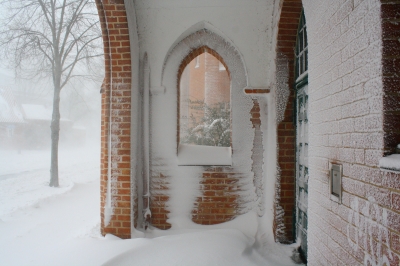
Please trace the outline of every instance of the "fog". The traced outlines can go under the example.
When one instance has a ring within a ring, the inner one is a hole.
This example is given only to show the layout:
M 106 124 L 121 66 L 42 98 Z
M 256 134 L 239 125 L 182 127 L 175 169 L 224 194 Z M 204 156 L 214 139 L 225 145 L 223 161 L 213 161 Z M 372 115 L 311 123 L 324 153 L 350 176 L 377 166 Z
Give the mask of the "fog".
M 35 81 L 15 78 L 10 70 L 0 69 L 0 150 L 16 151 L 22 153 L 26 150 L 49 150 L 51 145 L 50 128 L 50 124 L 52 116 L 52 106 L 53 90 L 51 81 L 46 79 L 39 81 Z M 61 118 L 60 122 L 61 126 L 60 133 L 60 149 L 82 148 L 90 146 L 99 147 L 100 135 L 100 110 L 101 106 L 100 83 L 101 79 L 95 80 L 84 80 L 72 80 L 61 92 L 61 99 L 60 108 Z

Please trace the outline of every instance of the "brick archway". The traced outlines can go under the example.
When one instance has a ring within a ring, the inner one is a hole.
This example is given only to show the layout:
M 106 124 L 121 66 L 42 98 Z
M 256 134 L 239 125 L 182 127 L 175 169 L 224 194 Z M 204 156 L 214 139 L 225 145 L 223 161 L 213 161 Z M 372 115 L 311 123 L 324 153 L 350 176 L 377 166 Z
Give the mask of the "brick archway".
M 132 69 L 129 35 L 125 0 L 96 0 L 103 34 L 105 61 L 105 77 L 102 88 L 101 167 L 101 200 L 102 234 L 111 233 L 124 238 L 130 238 L 133 219 L 132 206 L 134 206 L 130 195 L 131 183 L 131 154 L 131 112 L 130 105 L 131 101 Z M 282 207 L 284 214 L 281 218 L 286 228 L 280 240 L 293 240 L 293 230 L 292 213 L 294 205 L 294 162 L 295 154 L 294 147 L 293 106 L 293 91 L 291 87 L 294 82 L 294 49 L 296 41 L 296 33 L 302 7 L 302 0 L 282 0 L 281 5 L 281 11 L 278 26 L 277 46 L 276 51 L 277 75 L 281 78 L 282 84 L 277 83 L 288 93 L 283 110 L 278 110 L 282 115 L 277 131 L 279 148 L 278 163 L 280 170 L 279 187 L 277 191 L 280 200 L 275 207 Z M 381 1 L 382 37 L 383 52 L 382 67 L 383 107 L 383 125 L 385 153 L 389 154 L 393 151 L 396 144 L 400 143 L 400 97 L 398 86 L 400 80 L 396 75 L 399 69 L 400 55 L 398 43 L 399 29 L 396 24 L 399 20 L 400 4 L 396 2 Z M 114 212 L 108 224 L 104 222 L 104 208 L 106 201 L 107 182 L 112 179 L 112 187 L 118 196 L 113 197 Z M 107 147 L 114 142 L 115 146 L 112 153 Z M 113 170 L 109 172 L 111 161 Z M 279 224 L 276 220 L 275 227 Z
M 128 24 L 125 5 L 123 0 L 104 1 L 96 0 L 103 36 L 105 64 L 105 77 L 101 87 L 102 99 L 101 124 L 101 163 L 100 184 L 101 210 L 101 231 L 103 235 L 110 233 L 122 238 L 131 238 L 132 219 L 131 202 L 131 141 L 131 78 L 131 57 Z M 106 198 L 107 190 L 110 194 L 108 203 Z

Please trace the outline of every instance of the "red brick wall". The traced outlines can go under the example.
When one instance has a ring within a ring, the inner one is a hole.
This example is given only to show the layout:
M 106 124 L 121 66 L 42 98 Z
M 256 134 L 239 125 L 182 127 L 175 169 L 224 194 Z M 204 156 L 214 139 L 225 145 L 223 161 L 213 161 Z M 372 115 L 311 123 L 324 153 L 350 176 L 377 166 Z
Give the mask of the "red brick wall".
M 150 223 L 155 227 L 165 230 L 170 228 L 172 226 L 167 222 L 169 211 L 166 205 L 169 199 L 168 192 L 169 188 L 169 184 L 166 180 L 170 177 L 160 173 L 156 173 L 152 172 L 151 184 L 150 188 L 151 194 L 150 205 L 150 209 L 152 214 Z
M 230 79 L 229 75 L 227 71 L 220 71 L 219 68 L 220 61 L 215 57 L 211 54 L 206 53 L 205 56 L 206 71 L 205 76 L 205 103 L 209 106 L 211 106 L 222 102 L 226 103 L 230 103 Z
M 102 87 L 101 139 L 101 230 L 103 235 L 109 233 L 113 234 L 122 238 L 131 238 L 131 197 L 130 166 L 130 152 L 131 139 L 130 135 L 131 119 L 131 59 L 128 26 L 124 2 L 123 0 L 96 0 L 103 36 L 105 59 L 105 77 Z M 108 173 L 109 166 L 111 168 L 112 188 L 113 215 L 108 226 L 104 225 L 104 208 L 106 200 Z M 110 120 L 111 122 L 111 144 L 112 150 L 108 151 Z M 111 153 L 111 166 L 108 163 L 109 156 Z M 110 118 L 110 104 L 112 110 Z
M 231 220 L 241 213 L 243 207 L 239 193 L 243 190 L 242 185 L 240 181 L 241 175 L 240 173 L 234 173 L 232 168 L 228 167 L 210 167 L 204 172 L 200 184 L 200 189 L 202 193 L 202 196 L 197 198 L 192 215 L 193 222 L 205 225 L 216 224 L 226 222 Z M 260 108 L 257 100 L 253 100 L 253 107 L 251 110 L 251 121 L 256 132 L 258 131 L 259 138 L 255 138 L 252 153 L 253 164 L 252 171 L 259 170 L 262 175 L 263 151 L 262 134 L 260 128 L 261 124 L 260 115 Z M 257 178 L 261 179 L 263 178 L 255 174 L 253 182 L 257 190 Z
M 197 198 L 194 208 L 192 211 L 192 221 L 199 224 L 209 225 L 222 223 L 233 219 L 238 213 L 238 209 L 239 205 L 237 201 L 238 197 L 237 193 L 240 189 L 240 185 L 238 183 L 238 177 L 233 173 L 229 173 L 232 171 L 230 168 L 212 167 L 207 169 L 203 174 L 200 183 L 200 189 L 202 192 L 202 196 Z
M 283 221 L 286 229 L 286 238 L 290 241 L 294 240 L 293 229 L 293 211 L 295 203 L 295 135 L 293 115 L 294 111 L 294 98 L 295 60 L 294 47 L 295 49 L 297 32 L 301 14 L 302 8 L 301 0 L 290 0 L 283 1 L 280 18 L 278 26 L 277 47 L 277 61 L 283 58 L 287 61 L 289 69 L 287 85 L 290 91 L 286 109 L 284 115 L 284 119 L 278 126 L 277 132 L 278 140 L 278 163 L 281 170 L 280 177 L 280 205 L 284 211 Z M 277 227 L 276 220 L 274 227 Z

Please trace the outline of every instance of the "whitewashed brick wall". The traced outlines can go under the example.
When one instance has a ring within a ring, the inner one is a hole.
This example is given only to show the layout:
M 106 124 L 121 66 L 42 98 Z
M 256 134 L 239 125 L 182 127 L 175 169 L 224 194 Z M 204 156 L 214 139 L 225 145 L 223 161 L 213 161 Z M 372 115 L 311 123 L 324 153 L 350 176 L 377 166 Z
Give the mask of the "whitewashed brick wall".
M 383 114 L 382 53 L 380 1 L 374 0 L 303 0 L 309 39 L 309 116 L 310 122 L 309 151 L 310 175 L 309 186 L 308 265 L 386 265 L 399 265 L 398 245 L 399 241 L 400 219 L 396 203 L 393 199 L 393 193 L 398 194 L 393 186 L 389 186 L 381 180 L 389 180 L 394 177 L 379 170 L 378 165 L 384 149 Z M 329 175 L 329 162 L 343 164 L 343 201 L 340 205 L 329 199 L 328 179 Z

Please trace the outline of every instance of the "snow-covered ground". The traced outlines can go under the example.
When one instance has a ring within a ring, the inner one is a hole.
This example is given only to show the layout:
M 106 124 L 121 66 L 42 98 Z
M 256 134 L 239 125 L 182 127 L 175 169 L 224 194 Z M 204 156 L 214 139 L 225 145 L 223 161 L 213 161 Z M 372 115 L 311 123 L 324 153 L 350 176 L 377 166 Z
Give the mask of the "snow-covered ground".
M 0 265 L 137 265 L 295 265 L 290 259 L 292 248 L 271 243 L 269 252 L 262 256 L 254 249 L 254 238 L 237 229 L 187 230 L 172 231 L 150 230 L 145 234 L 137 232 L 137 238 L 125 240 L 109 235 L 103 238 L 99 232 L 100 214 L 99 191 L 99 147 L 76 150 L 60 150 L 60 188 L 48 188 L 49 176 L 49 159 L 50 155 L 48 151 L 24 151 L 20 154 L 16 151 L 0 151 Z M 251 216 L 238 218 L 234 223 L 247 223 Z

